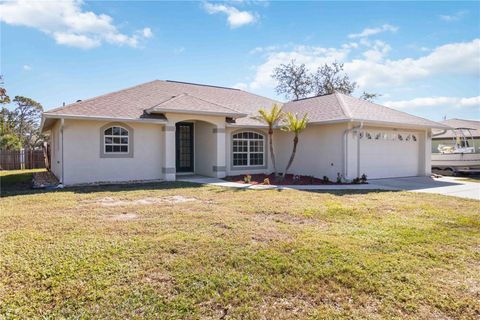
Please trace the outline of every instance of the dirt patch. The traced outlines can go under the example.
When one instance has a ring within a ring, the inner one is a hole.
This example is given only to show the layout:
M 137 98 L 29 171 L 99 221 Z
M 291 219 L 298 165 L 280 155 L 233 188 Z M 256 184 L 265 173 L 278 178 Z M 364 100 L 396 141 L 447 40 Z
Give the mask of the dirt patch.
M 58 185 L 59 183 L 58 179 L 55 176 L 52 172 L 48 171 L 43 171 L 45 172 L 37 172 L 33 173 L 33 187 L 34 189 L 41 188 L 53 187 Z
M 106 197 L 98 199 L 90 200 L 86 200 L 82 203 L 97 204 L 105 207 L 128 206 L 144 205 L 165 204 L 173 204 L 197 201 L 197 199 L 178 195 L 173 196 L 157 197 L 150 197 L 132 200 L 125 200 L 117 199 L 110 197 Z
M 114 221 L 125 221 L 134 220 L 138 218 L 138 215 L 133 213 L 126 213 L 122 214 L 112 215 L 108 216 L 108 219 Z
M 277 222 L 287 224 L 314 224 L 318 222 L 311 218 L 304 217 L 285 213 L 268 214 L 262 213 L 257 213 L 252 216 L 252 219 L 260 223 L 265 222 Z

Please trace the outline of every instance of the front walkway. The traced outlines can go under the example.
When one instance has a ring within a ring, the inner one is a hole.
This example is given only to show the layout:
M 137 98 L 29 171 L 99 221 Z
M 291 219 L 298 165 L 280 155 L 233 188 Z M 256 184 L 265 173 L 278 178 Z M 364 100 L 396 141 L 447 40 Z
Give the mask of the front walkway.
M 471 199 L 480 200 L 480 183 L 464 181 L 460 179 L 452 177 L 433 178 L 429 177 L 413 177 L 370 180 L 368 184 L 350 185 L 287 185 L 283 186 L 269 185 L 260 185 L 242 184 L 234 182 L 230 182 L 216 178 L 210 178 L 196 175 L 194 176 L 177 176 L 177 181 L 182 181 L 226 187 L 256 190 L 275 189 L 284 190 L 288 189 L 303 190 L 383 190 L 398 191 L 403 190 L 413 192 L 432 193 Z

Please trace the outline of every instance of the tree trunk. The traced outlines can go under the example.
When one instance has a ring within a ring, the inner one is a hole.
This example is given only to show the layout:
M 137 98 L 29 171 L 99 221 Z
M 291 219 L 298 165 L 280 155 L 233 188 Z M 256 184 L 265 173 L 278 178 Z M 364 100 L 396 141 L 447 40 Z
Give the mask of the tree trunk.
M 269 129 L 269 133 L 268 131 L 269 137 L 269 146 L 272 163 L 275 177 L 278 177 L 278 174 L 276 166 L 276 161 L 274 153 L 273 144 L 273 129 Z
M 284 179 L 286 175 L 288 170 L 292 164 L 296 153 L 296 150 L 298 142 L 298 136 L 296 133 L 294 140 L 293 139 L 294 143 L 292 153 L 286 168 L 282 175 L 282 180 Z

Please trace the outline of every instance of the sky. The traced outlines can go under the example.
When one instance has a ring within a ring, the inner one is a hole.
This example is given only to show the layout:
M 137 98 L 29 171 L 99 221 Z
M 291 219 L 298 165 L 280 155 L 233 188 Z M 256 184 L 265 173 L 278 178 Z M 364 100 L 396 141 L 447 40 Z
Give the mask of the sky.
M 274 68 L 293 59 L 313 71 L 325 63 L 342 62 L 347 73 L 359 86 L 353 95 L 360 96 L 363 91 L 379 93 L 378 103 L 437 121 L 444 117 L 480 120 L 480 2 L 322 2 L 237 0 L 222 2 L 112 1 L 18 1 L 0 1 L 0 32 L 1 38 L 0 71 L 9 96 L 22 95 L 38 100 L 46 110 L 83 99 L 118 90 L 156 79 L 184 81 L 237 88 L 283 101 L 285 97 L 275 94 L 275 81 L 270 77 Z

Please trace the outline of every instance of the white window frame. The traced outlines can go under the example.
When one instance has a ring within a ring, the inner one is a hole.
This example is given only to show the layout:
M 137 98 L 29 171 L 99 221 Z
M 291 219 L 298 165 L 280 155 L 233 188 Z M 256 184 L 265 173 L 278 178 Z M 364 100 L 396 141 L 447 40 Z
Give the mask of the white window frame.
M 104 153 L 107 154 L 129 154 L 130 146 L 130 133 L 128 129 L 119 125 L 115 125 L 105 129 L 103 132 L 104 149 Z M 118 146 L 123 147 L 127 146 L 127 151 L 113 151 L 113 146 Z M 121 143 L 115 143 L 113 142 L 114 138 L 118 138 L 121 140 L 126 137 L 127 141 L 126 143 L 119 142 Z M 120 130 L 120 134 L 118 135 L 114 135 L 113 132 L 114 128 L 119 128 Z M 112 134 L 106 134 L 105 132 L 110 129 L 112 129 Z M 107 144 L 106 139 L 107 138 L 111 138 L 112 142 Z M 107 146 L 111 146 L 112 147 L 112 151 L 107 151 Z M 126 135 L 122 134 L 121 128 L 122 129 L 124 130 L 128 133 Z
M 259 168 L 265 167 L 266 163 L 266 137 L 264 134 L 254 131 L 242 131 L 236 132 L 232 135 L 232 168 L 238 168 L 245 167 L 254 168 L 258 167 Z M 247 141 L 247 151 L 234 151 L 234 141 Z M 247 154 L 247 164 L 235 164 L 234 154 Z M 254 141 L 262 141 L 262 152 L 253 152 L 250 150 L 251 142 Z M 250 164 L 250 154 L 262 154 L 262 164 L 253 164 L 255 165 Z M 261 139 L 251 138 L 236 138 L 235 136 L 239 135 L 243 135 L 244 133 L 248 133 L 248 134 L 252 133 L 261 137 Z

